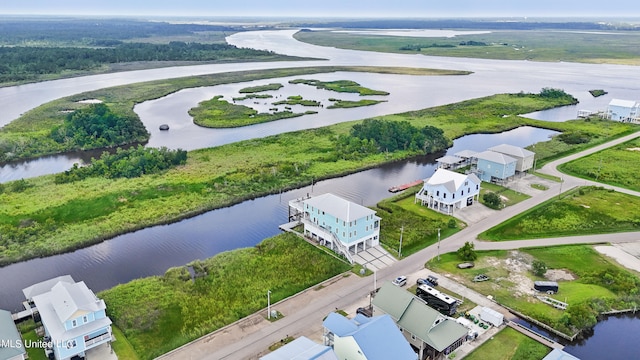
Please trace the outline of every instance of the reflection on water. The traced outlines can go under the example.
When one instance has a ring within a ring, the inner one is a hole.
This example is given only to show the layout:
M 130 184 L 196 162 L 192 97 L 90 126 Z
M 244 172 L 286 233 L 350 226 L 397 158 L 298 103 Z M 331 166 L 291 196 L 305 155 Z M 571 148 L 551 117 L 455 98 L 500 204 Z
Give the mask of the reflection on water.
M 435 159 L 445 152 L 389 164 L 335 179 L 321 181 L 307 187 L 247 201 L 237 205 L 208 212 L 204 214 L 169 225 L 156 226 L 120 236 L 93 246 L 66 254 L 28 261 L 0 268 L 0 277 L 3 281 L 0 298 L 0 308 L 17 309 L 21 300 L 21 289 L 40 281 L 59 275 L 70 274 L 75 278 L 84 280 L 91 288 L 97 291 L 144 276 L 163 274 L 169 267 L 183 265 L 193 260 L 210 257 L 220 252 L 254 245 L 266 238 L 280 233 L 278 226 L 287 221 L 288 201 L 305 195 L 331 192 L 357 203 L 370 206 L 389 196 L 388 187 L 428 177 L 435 171 Z M 503 143 L 524 146 L 544 140 L 556 132 L 528 127 L 523 127 L 503 133 L 470 135 L 456 140 L 453 147 L 445 153 L 451 154 L 466 149 L 478 151 Z

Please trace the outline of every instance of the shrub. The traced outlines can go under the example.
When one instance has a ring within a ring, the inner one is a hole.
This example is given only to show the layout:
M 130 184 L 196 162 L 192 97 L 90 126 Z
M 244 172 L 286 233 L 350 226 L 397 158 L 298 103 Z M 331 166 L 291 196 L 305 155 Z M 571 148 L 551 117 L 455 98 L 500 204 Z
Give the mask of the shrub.
M 462 260 L 467 261 L 472 261 L 476 260 L 478 256 L 474 249 L 475 248 L 474 244 L 473 244 L 469 242 L 465 242 L 465 243 L 462 247 L 457 250 L 457 254 Z
M 493 209 L 498 209 L 502 206 L 502 202 L 500 198 L 496 193 L 492 192 L 488 192 L 483 195 L 483 201 L 485 205 Z
M 534 260 L 532 264 L 532 272 L 537 276 L 543 277 L 547 270 L 548 269 L 546 264 L 542 261 L 538 260 Z

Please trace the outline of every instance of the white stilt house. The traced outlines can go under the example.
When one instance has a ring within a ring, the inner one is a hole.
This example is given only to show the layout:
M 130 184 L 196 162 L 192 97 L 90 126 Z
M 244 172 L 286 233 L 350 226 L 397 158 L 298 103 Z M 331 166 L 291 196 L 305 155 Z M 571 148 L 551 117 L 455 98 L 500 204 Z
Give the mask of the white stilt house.
M 470 174 L 466 175 L 444 169 L 437 169 L 432 177 L 425 179 L 423 187 L 415 196 L 415 202 L 420 201 L 422 205 L 449 214 L 453 214 L 454 210 L 463 208 L 471 205 L 478 200 L 481 180 L 475 174 Z

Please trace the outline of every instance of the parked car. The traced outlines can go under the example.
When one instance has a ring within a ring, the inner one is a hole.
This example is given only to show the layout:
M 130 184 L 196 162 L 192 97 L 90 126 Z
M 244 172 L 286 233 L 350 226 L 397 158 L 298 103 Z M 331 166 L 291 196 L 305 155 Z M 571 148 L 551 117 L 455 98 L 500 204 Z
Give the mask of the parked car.
M 372 315 L 372 309 L 369 305 L 368 307 L 361 307 L 356 310 L 356 313 L 359 314 L 363 315 L 367 317 L 371 317 Z
M 400 276 L 398 277 L 392 281 L 393 284 L 398 286 L 402 286 L 406 285 L 407 281 L 407 280 L 406 276 Z
M 426 280 L 430 283 L 433 287 L 438 286 L 438 278 L 434 276 L 430 275 L 428 275 Z
M 478 274 L 480 275 L 476 275 L 473 280 L 475 282 L 479 282 L 486 281 L 490 279 L 487 275 L 483 274 Z

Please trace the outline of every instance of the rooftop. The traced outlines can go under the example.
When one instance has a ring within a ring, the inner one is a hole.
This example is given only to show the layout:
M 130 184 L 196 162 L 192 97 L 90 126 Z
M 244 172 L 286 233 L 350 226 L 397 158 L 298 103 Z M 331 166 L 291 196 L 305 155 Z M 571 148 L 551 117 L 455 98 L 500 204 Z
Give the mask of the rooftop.
M 368 208 L 349 201 L 330 193 L 326 193 L 303 201 L 304 203 L 328 213 L 339 219 L 347 221 L 352 221 L 371 215 L 375 215 L 375 211 Z

